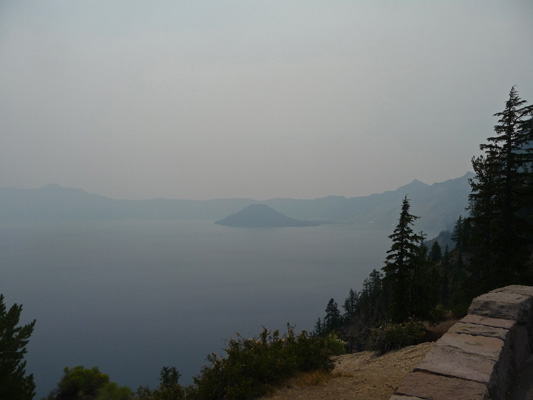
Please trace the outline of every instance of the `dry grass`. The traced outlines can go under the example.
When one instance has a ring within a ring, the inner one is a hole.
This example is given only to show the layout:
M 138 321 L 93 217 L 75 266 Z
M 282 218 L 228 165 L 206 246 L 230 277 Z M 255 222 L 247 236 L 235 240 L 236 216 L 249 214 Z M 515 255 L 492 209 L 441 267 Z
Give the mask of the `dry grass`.
M 284 386 L 287 388 L 299 388 L 312 386 L 316 386 L 324 384 L 328 382 L 332 379 L 332 374 L 324 371 L 314 371 L 312 372 L 300 373 L 286 382 Z
M 262 400 L 315 400 L 324 399 L 347 400 L 388 400 L 407 375 L 423 359 L 434 343 L 430 342 L 408 347 L 377 356 L 369 351 L 339 356 L 335 358 L 335 368 L 331 374 L 320 372 L 302 374 L 292 379 L 269 395 Z M 431 332 L 431 339 L 436 340 L 446 332 L 457 320 L 451 317 L 435 326 L 425 325 Z
M 390 352 L 378 357 L 372 352 L 364 352 L 340 356 L 336 358 L 336 364 L 333 373 L 329 374 L 323 372 L 302 374 L 287 383 L 263 400 L 295 400 L 304 399 L 308 400 L 329 399 L 344 400 L 353 399 L 357 400 L 380 399 L 386 400 L 390 397 L 406 376 L 422 359 L 434 343 L 424 343 L 419 345 L 407 347 L 396 351 Z
M 287 381 L 281 386 L 285 388 L 300 388 L 318 386 L 326 384 L 332 380 L 337 378 L 344 377 L 353 377 L 349 374 L 345 374 L 338 372 L 334 372 L 332 373 L 320 370 L 317 371 L 307 372 L 302 372 L 293 377 Z

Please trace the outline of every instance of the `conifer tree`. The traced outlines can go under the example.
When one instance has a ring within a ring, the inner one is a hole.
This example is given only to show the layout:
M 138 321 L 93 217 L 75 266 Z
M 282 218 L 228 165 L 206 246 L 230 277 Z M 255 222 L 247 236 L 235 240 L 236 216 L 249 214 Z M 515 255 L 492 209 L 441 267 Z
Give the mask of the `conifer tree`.
M 417 274 L 421 248 L 424 239 L 423 235 L 414 232 L 412 226 L 418 217 L 409 213 L 410 207 L 409 201 L 406 196 L 403 201 L 399 221 L 393 233 L 388 237 L 392 239 L 392 246 L 387 252 L 385 266 L 382 268 L 385 274 L 385 282 L 390 291 L 390 302 L 391 318 L 396 322 L 400 322 L 405 321 L 412 316 L 415 309 L 415 302 L 421 301 L 421 299 L 417 299 L 415 291 L 416 286 L 414 280 L 421 278 Z
M 446 245 L 444 253 L 441 262 L 441 272 L 442 278 L 441 282 L 440 301 L 444 306 L 449 306 L 450 286 L 450 258 L 448 246 Z
M 433 262 L 437 262 L 441 260 L 442 258 L 442 251 L 438 241 L 435 240 L 432 245 L 429 255 L 429 259 Z
M 324 320 L 323 327 L 326 331 L 328 333 L 335 330 L 339 328 L 342 323 L 342 318 L 337 304 L 333 298 L 329 300 L 329 301 L 325 311 L 326 313 Z
M 26 375 L 25 369 L 26 363 L 23 355 L 27 353 L 26 346 L 34 329 L 35 321 L 23 326 L 18 326 L 21 312 L 22 306 L 14 304 L 8 311 L 4 303 L 4 296 L 0 294 L 0 399 L 32 400 L 35 394 L 35 386 L 32 374 Z
M 352 316 L 356 314 L 358 301 L 359 301 L 359 296 L 355 290 L 351 289 L 350 289 L 348 298 L 346 298 L 344 304 L 343 303 L 343 308 L 345 311 L 345 317 L 347 318 Z
M 513 86 L 503 111 L 495 114 L 500 119 L 494 128 L 495 135 L 487 139 L 489 143 L 480 145 L 483 155 L 473 158 L 472 163 L 476 176 L 470 180 L 472 192 L 469 198 L 471 237 L 473 253 L 471 263 L 472 278 L 477 287 L 477 293 L 513 283 L 526 283 L 530 281 L 528 274 L 531 261 L 528 246 L 531 242 L 532 225 L 525 219 L 522 211 L 532 206 L 527 202 L 532 198 L 533 180 L 530 168 L 533 163 L 533 131 L 531 127 L 531 117 L 533 113 L 533 106 L 525 106 L 526 101 L 521 99 Z
M 388 316 L 388 311 L 385 306 L 386 300 L 383 288 L 381 272 L 373 270 L 368 277 L 364 280 L 362 289 L 358 292 L 350 290 L 349 296 L 345 301 L 343 307 L 346 312 L 344 316 L 342 328 L 339 332 L 348 352 L 361 351 L 369 348 L 369 342 L 371 335 L 371 329 L 381 322 L 387 320 Z
M 469 233 L 468 222 L 460 215 L 455 224 L 451 237 L 452 241 L 455 243 L 455 247 L 458 251 L 462 251 L 466 249 L 468 244 L 469 237 Z
M 432 318 L 431 312 L 439 301 L 439 288 L 442 281 L 441 276 L 436 267 L 436 263 L 428 255 L 428 250 L 426 246 L 422 244 L 419 249 L 418 259 L 414 262 L 411 283 L 411 315 L 418 319 L 427 319 Z
M 388 318 L 388 294 L 385 289 L 383 283 L 383 275 L 378 271 L 374 269 L 367 278 L 363 281 L 363 288 L 359 294 L 357 306 L 359 316 L 369 325 L 372 325 Z
M 313 333 L 315 334 L 313 335 L 322 336 L 324 333 L 324 327 L 322 321 L 323 320 L 319 317 L 315 324 Z

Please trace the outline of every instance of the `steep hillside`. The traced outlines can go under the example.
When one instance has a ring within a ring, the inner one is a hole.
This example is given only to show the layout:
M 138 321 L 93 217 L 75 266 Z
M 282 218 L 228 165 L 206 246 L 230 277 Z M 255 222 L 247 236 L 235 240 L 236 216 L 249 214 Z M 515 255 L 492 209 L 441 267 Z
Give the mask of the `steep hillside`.
M 387 353 L 381 356 L 377 356 L 372 352 L 368 351 L 340 356 L 336 358 L 335 368 L 329 381 L 313 386 L 299 384 L 297 379 L 269 396 L 262 398 L 262 400 L 315 400 L 324 399 L 347 400 L 388 400 L 407 375 L 424 357 L 434 344 L 430 342 L 408 347 Z

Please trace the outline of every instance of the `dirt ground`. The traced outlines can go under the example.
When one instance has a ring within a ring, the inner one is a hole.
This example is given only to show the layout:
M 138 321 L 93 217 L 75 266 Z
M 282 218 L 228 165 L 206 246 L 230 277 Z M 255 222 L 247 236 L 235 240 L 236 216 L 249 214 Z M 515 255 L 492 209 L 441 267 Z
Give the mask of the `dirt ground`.
M 435 342 L 429 342 L 408 347 L 379 356 L 369 351 L 339 356 L 335 360 L 335 368 L 330 379 L 323 383 L 313 386 L 306 385 L 302 386 L 295 382 L 290 382 L 287 386 L 276 391 L 273 395 L 262 398 L 262 400 L 320 400 L 324 399 L 337 400 L 388 400 L 409 372 L 423 359 Z M 432 333 L 432 339 L 436 340 L 446 332 L 458 320 L 450 318 L 435 326 L 425 325 Z
M 296 383 L 287 387 L 280 389 L 270 396 L 262 398 L 265 400 L 314 400 L 325 399 L 346 400 L 350 399 L 365 400 L 388 400 L 394 391 L 398 387 L 405 377 L 422 359 L 433 345 L 433 342 L 408 347 L 376 357 L 373 352 L 369 351 L 344 355 L 337 357 L 333 376 L 328 382 L 315 386 L 298 387 Z

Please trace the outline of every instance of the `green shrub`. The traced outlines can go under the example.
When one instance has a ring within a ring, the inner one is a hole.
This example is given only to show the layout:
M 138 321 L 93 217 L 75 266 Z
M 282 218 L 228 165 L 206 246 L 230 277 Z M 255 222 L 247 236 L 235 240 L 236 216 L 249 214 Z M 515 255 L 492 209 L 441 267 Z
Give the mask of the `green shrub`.
M 226 350 L 227 356 L 222 358 L 213 353 L 207 359 L 211 365 L 203 367 L 199 376 L 194 379 L 194 385 L 188 390 L 188 395 L 195 399 L 234 399 L 239 400 L 252 399 L 268 393 L 274 386 L 302 371 L 324 370 L 331 371 L 333 367 L 332 355 L 342 353 L 344 349 L 344 344 L 333 336 L 323 337 L 313 336 L 304 331 L 296 335 L 292 327 L 288 326 L 286 334 L 280 335 L 279 330 L 271 331 L 264 329 L 257 338 L 244 338 L 239 335 L 234 339 L 230 339 Z
M 385 323 L 378 327 L 371 330 L 371 335 L 370 339 L 371 343 L 371 348 L 382 354 L 392 350 L 420 343 L 426 332 L 426 330 L 422 322 L 411 320 L 410 321 L 396 324 L 392 323 Z
M 90 369 L 80 366 L 72 368 L 65 367 L 63 376 L 57 385 L 57 388 L 50 392 L 46 400 L 130 400 L 132 396 L 131 390 L 127 387 L 120 387 L 114 382 L 110 382 L 107 374 L 101 372 L 97 366 Z
M 429 317 L 428 319 L 431 325 L 435 325 L 444 320 L 445 319 L 447 314 L 448 314 L 448 310 L 446 310 L 442 304 L 439 304 L 433 308 L 430 312 Z
M 164 366 L 160 372 L 160 384 L 155 390 L 151 390 L 147 387 L 140 386 L 132 398 L 134 400 L 179 400 L 185 398 L 185 390 L 179 383 L 179 378 L 181 377 L 181 373 L 174 367 L 170 367 Z
M 131 400 L 132 396 L 132 392 L 131 389 L 125 386 L 120 388 L 115 382 L 109 382 L 103 386 L 98 390 L 96 400 Z
M 470 305 L 470 302 L 464 302 L 462 303 L 457 303 L 452 305 L 451 310 L 453 315 L 457 318 L 461 318 L 468 314 L 468 310 Z

